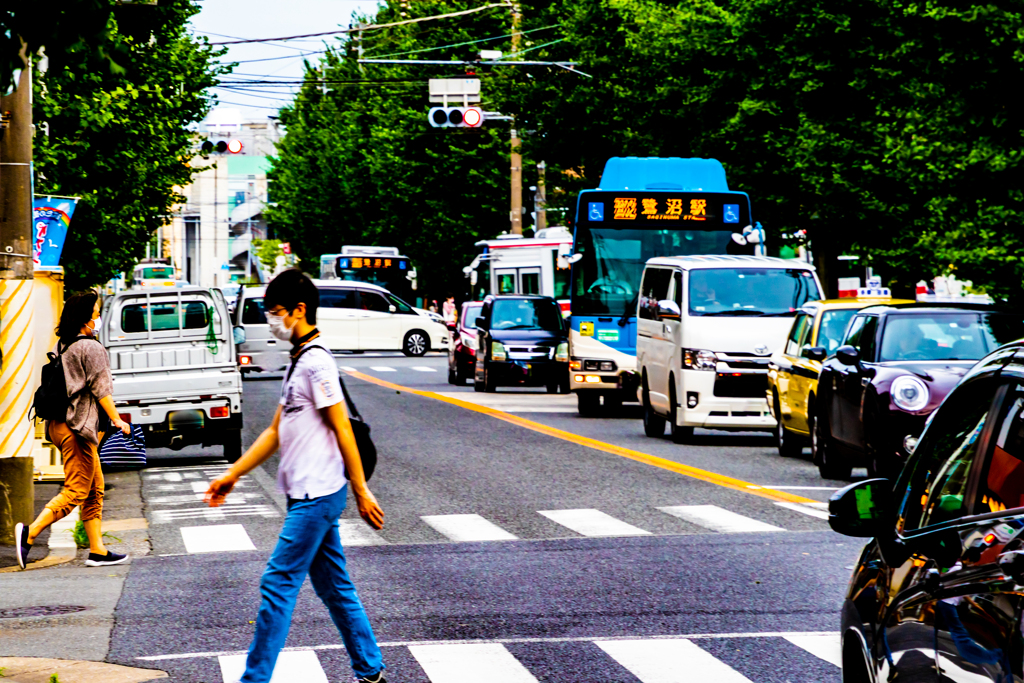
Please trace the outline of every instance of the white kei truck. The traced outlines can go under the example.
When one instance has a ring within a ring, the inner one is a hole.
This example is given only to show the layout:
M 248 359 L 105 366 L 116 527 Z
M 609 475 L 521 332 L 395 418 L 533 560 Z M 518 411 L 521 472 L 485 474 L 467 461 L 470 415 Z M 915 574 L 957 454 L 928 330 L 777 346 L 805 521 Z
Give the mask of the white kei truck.
M 113 398 L 122 420 L 143 426 L 147 448 L 167 447 L 178 451 L 188 445 L 223 446 L 224 457 L 232 463 L 242 455 L 242 378 L 237 362 L 232 323 L 224 296 L 219 290 L 187 286 L 182 288 L 125 290 L 105 299 L 102 307 L 99 339 L 108 351 L 113 379 Z

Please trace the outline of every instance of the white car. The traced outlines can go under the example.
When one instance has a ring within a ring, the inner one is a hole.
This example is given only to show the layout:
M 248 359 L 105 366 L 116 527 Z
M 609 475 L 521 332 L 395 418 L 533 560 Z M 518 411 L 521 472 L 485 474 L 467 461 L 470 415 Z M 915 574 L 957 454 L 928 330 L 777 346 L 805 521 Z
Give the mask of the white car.
M 241 328 L 243 335 L 235 334 L 239 366 L 243 374 L 250 372 L 274 372 L 286 369 L 290 362 L 289 356 L 290 345 L 275 338 L 271 335 L 264 311 L 263 302 L 266 286 L 241 288 L 237 294 L 233 317 L 236 329 Z
M 333 351 L 401 351 L 408 356 L 421 356 L 430 350 L 447 352 L 450 342 L 448 329 L 440 320 L 440 316 L 411 306 L 382 287 L 357 281 L 313 280 L 320 292 L 320 301 L 316 316 L 323 343 Z
M 696 427 L 731 430 L 774 430 L 776 423 L 766 401 L 767 373 L 771 354 L 783 345 L 794 316 L 806 302 L 821 299 L 821 289 L 812 264 L 763 256 L 707 256 L 658 257 L 647 261 L 638 298 L 637 368 L 641 375 L 639 398 L 644 409 L 644 425 L 647 436 L 663 436 L 667 420 L 674 442 L 684 442 Z

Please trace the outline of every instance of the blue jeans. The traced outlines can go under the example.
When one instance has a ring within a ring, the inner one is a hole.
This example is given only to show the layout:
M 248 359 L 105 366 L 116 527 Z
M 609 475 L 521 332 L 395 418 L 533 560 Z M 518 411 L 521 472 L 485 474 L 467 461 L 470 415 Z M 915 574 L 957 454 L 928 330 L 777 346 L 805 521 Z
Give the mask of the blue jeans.
M 279 653 L 285 642 L 299 591 L 308 573 L 316 593 L 328 609 L 332 619 L 342 637 L 357 677 L 373 676 L 385 668 L 369 620 L 346 570 L 344 556 L 339 534 L 338 520 L 347 503 L 347 485 L 335 493 L 312 499 L 288 499 L 288 512 L 277 544 L 261 579 L 262 602 L 257 617 L 255 634 L 248 653 L 246 670 L 241 683 L 267 683 L 271 678 Z

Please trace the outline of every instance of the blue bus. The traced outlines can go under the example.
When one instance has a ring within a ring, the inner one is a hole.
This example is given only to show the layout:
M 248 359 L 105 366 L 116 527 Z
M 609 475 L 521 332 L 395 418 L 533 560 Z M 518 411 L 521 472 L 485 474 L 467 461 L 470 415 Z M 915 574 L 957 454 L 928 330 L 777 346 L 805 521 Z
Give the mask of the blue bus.
M 652 158 L 609 158 L 598 188 L 579 193 L 576 215 L 571 278 L 570 387 L 577 395 L 580 415 L 593 415 L 603 406 L 618 406 L 624 400 L 636 400 L 636 316 L 638 292 L 645 263 L 652 257 L 703 254 L 763 254 L 763 232 L 753 220 L 748 194 L 729 190 L 723 166 L 715 159 Z

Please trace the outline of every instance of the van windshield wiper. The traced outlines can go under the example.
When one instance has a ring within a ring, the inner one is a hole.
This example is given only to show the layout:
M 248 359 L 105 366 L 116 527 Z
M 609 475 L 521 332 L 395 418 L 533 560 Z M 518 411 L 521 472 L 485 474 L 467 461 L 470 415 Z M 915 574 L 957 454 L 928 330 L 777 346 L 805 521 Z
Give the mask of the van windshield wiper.
M 729 309 L 725 310 L 708 313 L 703 313 L 702 316 L 763 316 L 767 315 L 763 311 L 748 309 Z

